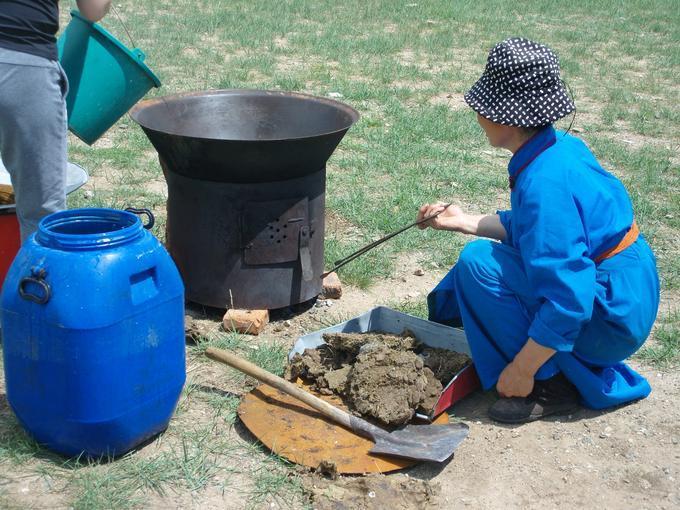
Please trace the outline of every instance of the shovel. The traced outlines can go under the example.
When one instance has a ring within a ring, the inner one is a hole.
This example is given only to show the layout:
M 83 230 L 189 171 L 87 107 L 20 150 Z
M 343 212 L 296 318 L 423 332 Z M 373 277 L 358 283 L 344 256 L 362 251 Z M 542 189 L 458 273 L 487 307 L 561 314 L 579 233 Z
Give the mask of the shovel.
M 226 351 L 211 347 L 206 350 L 206 356 L 216 361 L 222 362 L 279 390 L 305 403 L 335 422 L 360 435 L 372 440 L 375 444 L 369 453 L 394 456 L 423 461 L 443 462 L 451 457 L 457 447 L 468 436 L 468 426 L 463 423 L 452 423 L 444 425 L 408 425 L 401 429 L 389 432 L 337 408 L 291 383 L 265 370 Z

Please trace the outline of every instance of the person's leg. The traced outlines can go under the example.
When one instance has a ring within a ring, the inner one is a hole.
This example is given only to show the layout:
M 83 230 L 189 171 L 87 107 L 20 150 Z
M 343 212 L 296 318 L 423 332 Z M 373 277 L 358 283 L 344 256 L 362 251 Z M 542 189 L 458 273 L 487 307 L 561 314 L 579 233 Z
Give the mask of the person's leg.
M 67 157 L 67 121 L 65 103 L 67 88 L 66 78 L 57 63 L 45 60 L 46 65 L 20 65 L 0 62 L 0 156 L 11 177 L 16 199 L 16 206 L 23 242 L 36 230 L 38 222 L 47 214 L 66 209 L 65 180 Z
M 468 244 L 462 252 L 456 265 L 428 299 L 430 310 L 436 318 L 445 318 L 448 322 L 460 316 L 471 350 L 476 368 L 484 389 L 494 388 L 500 374 L 513 359 L 528 339 L 528 330 L 533 316 L 540 304 L 531 294 L 519 252 L 514 248 L 491 241 L 480 240 Z M 500 398 L 489 410 L 489 416 L 498 421 L 517 423 L 536 419 L 552 414 L 570 411 L 578 406 L 578 392 L 559 370 L 555 361 L 551 359 L 542 366 L 536 374 L 534 389 L 530 395 L 524 398 Z
M 599 264 L 597 268 L 596 292 L 592 319 L 583 328 L 574 344 L 574 350 L 581 358 L 600 365 L 621 362 L 639 350 L 651 332 L 659 308 L 660 290 L 654 254 L 646 241 L 641 235 L 634 244 L 618 255 Z
M 657 312 L 659 303 L 659 283 L 654 256 L 644 238 L 640 237 L 630 248 L 610 259 L 606 260 L 598 266 L 595 303 L 591 320 L 585 325 L 575 342 L 573 353 L 557 353 L 554 358 L 560 369 L 569 380 L 576 385 L 583 401 L 589 408 L 601 409 L 618 405 L 646 397 L 652 388 L 642 375 L 638 374 L 624 363 L 625 359 L 635 353 L 642 345 L 650 334 Z
M 428 319 L 431 321 L 453 327 L 462 327 L 462 321 L 457 299 L 455 287 L 455 266 L 449 272 L 427 296 L 428 312 Z
M 489 389 L 494 387 L 502 370 L 511 362 L 527 341 L 531 319 L 538 307 L 538 302 L 532 296 L 519 252 L 514 248 L 493 241 L 479 240 L 468 244 L 461 253 L 458 261 L 451 273 L 455 289 L 456 301 L 478 374 L 484 388 Z M 549 360 L 536 374 L 536 380 L 548 379 L 558 372 L 556 365 Z

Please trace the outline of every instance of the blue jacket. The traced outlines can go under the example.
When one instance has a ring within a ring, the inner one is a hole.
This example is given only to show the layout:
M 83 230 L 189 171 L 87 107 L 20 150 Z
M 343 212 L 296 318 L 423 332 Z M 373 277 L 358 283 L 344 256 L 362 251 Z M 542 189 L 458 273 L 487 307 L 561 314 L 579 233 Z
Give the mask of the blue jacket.
M 572 366 L 575 357 L 560 354 L 571 353 L 588 367 L 614 366 L 636 351 L 648 336 L 655 320 L 659 299 L 659 284 L 653 253 L 642 236 L 627 250 L 600 263 L 593 261 L 601 254 L 619 243 L 633 223 L 633 209 L 625 188 L 617 178 L 603 169 L 583 142 L 548 126 L 535 135 L 513 155 L 508 168 L 511 184 L 511 210 L 498 213 L 507 233 L 505 243 L 519 249 L 533 295 L 541 304 L 529 328 L 529 336 L 542 345 L 556 350 L 555 361 L 568 360 L 561 368 L 569 378 L 583 380 L 582 366 Z M 621 364 L 622 379 L 629 377 L 630 369 Z M 589 402 L 595 408 L 603 403 Z M 615 377 L 606 374 L 599 380 Z M 578 387 L 580 381 L 572 380 Z
M 602 168 L 583 142 L 573 136 L 555 132 L 551 125 L 533 137 L 514 154 L 508 166 L 508 172 L 515 182 L 511 193 L 511 211 L 498 211 L 507 235 L 505 243 L 519 249 L 531 285 L 535 293 L 543 302 L 529 330 L 529 335 L 539 343 L 558 351 L 571 351 L 582 329 L 591 319 L 595 303 L 609 309 L 610 315 L 623 316 L 615 310 L 620 307 L 627 310 L 630 306 L 626 299 L 638 302 L 634 295 L 619 296 L 614 300 L 600 292 L 597 283 L 605 280 L 608 273 L 617 268 L 615 262 L 630 263 L 624 257 L 618 256 L 598 264 L 593 261 L 597 256 L 618 244 L 633 223 L 633 209 L 623 184 L 614 176 Z M 655 277 L 649 289 L 652 305 L 658 298 L 658 283 L 654 258 L 650 252 L 641 257 L 639 263 Z M 643 323 L 632 326 L 630 333 L 645 340 L 656 317 L 656 306 Z M 603 352 L 603 361 L 611 356 Z M 630 289 L 635 295 L 640 289 Z

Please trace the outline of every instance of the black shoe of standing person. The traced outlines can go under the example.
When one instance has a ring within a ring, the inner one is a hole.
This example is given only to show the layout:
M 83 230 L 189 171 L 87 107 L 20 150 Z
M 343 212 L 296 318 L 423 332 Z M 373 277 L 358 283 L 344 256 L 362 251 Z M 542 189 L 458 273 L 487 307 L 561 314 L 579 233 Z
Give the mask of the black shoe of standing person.
M 523 423 L 540 419 L 546 416 L 557 414 L 568 414 L 579 407 L 580 395 L 572 383 L 571 384 L 561 372 L 546 380 L 536 380 L 533 391 L 526 397 L 501 398 L 490 407 L 489 415 L 493 420 L 503 423 Z

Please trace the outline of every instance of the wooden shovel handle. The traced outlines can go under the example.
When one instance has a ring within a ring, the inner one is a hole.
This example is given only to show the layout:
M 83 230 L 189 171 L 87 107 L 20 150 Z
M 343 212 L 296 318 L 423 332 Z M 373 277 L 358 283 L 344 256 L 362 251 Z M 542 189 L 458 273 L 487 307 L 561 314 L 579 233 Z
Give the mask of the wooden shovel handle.
M 228 365 L 305 403 L 332 420 L 354 431 L 355 420 L 348 413 L 335 407 L 321 399 L 300 388 L 296 385 L 261 368 L 227 351 L 211 347 L 208 347 L 205 352 L 206 356 L 214 360 Z

